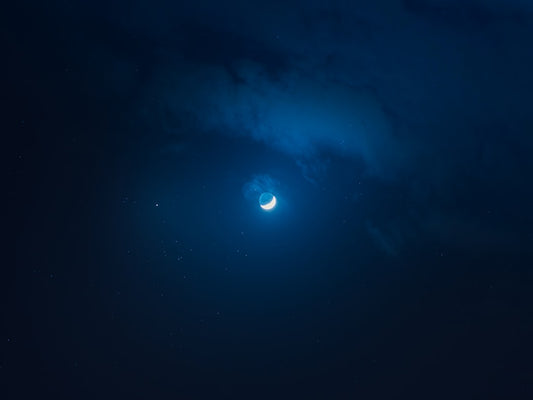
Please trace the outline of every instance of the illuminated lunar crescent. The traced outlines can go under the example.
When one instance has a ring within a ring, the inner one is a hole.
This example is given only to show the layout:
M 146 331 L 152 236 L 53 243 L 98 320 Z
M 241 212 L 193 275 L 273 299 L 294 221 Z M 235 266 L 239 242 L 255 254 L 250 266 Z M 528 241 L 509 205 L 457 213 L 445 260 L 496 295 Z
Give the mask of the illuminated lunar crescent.
M 262 193 L 259 199 L 259 203 L 261 208 L 265 210 L 269 210 L 273 209 L 276 205 L 277 201 L 275 196 L 268 192 L 264 192 L 266 193 Z

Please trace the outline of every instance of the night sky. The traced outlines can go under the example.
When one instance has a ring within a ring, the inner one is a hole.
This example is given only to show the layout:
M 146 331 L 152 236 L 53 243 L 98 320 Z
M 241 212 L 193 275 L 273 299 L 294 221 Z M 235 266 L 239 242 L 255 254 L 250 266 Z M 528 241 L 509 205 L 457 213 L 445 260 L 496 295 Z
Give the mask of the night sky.
M 533 5 L 527 0 L 228 1 L 95 1 L 15 1 L 2 10 L 2 130 L 6 200 L 4 224 L 7 243 L 3 265 L 0 334 L 0 399 L 533 399 Z M 260 208 L 259 195 L 272 192 L 278 203 L 270 212 Z

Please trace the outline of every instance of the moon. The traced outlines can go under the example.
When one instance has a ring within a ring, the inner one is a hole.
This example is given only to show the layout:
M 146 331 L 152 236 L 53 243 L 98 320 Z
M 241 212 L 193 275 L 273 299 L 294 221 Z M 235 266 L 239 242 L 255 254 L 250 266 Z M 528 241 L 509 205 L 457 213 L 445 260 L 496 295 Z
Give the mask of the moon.
M 259 198 L 259 202 L 260 206 L 263 210 L 271 210 L 275 207 L 277 202 L 276 198 L 273 194 L 268 192 L 263 192 Z

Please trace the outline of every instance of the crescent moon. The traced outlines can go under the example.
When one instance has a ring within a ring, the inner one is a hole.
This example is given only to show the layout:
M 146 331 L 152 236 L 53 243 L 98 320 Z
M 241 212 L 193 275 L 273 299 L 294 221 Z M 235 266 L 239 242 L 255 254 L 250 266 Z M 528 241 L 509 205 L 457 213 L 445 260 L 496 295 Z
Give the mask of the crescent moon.
M 277 197 L 273 196 L 270 202 L 266 203 L 267 204 L 262 204 L 260 205 L 262 209 L 266 210 L 270 210 L 274 208 L 277 202 L 276 198 Z

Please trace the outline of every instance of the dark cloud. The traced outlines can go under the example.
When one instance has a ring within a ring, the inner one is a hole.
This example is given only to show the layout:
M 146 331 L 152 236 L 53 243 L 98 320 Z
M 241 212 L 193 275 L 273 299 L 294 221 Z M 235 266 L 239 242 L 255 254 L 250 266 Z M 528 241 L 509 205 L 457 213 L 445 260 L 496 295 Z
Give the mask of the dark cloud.
M 157 35 L 159 59 L 146 90 L 148 116 L 164 127 L 168 134 L 179 136 L 193 132 L 249 138 L 291 156 L 307 179 L 315 183 L 325 178 L 331 158 L 348 158 L 363 164 L 367 175 L 383 180 L 397 180 L 417 202 L 420 188 L 438 198 L 438 206 L 421 211 L 420 221 L 386 222 L 369 222 L 369 232 L 391 254 L 397 253 L 394 236 L 407 235 L 414 225 L 419 235 L 434 233 L 425 220 L 466 218 L 465 225 L 476 225 L 468 216 L 455 216 L 452 205 L 458 202 L 454 186 L 466 178 L 475 182 L 483 180 L 489 170 L 492 181 L 506 190 L 515 190 L 532 166 L 523 149 L 533 149 L 533 140 L 525 132 L 533 127 L 533 119 L 529 111 L 530 93 L 533 88 L 533 54 L 529 39 L 533 33 L 527 2 L 474 2 L 409 0 L 405 1 L 385 1 L 357 6 L 340 2 L 326 6 L 311 3 L 302 8 L 281 8 L 266 4 L 260 9 L 242 4 L 228 12 L 217 7 L 188 10 L 189 20 L 183 21 L 176 10 L 173 24 L 157 17 L 158 29 L 148 26 L 136 26 L 130 15 L 126 28 Z M 445 236 L 452 237 L 456 228 L 441 223 Z
M 156 92 L 165 93 L 165 107 L 184 124 L 189 124 L 202 131 L 217 132 L 224 134 L 249 136 L 256 140 L 293 156 L 299 161 L 313 159 L 325 151 L 343 156 L 363 158 L 372 173 L 382 173 L 393 166 L 399 166 L 406 149 L 395 139 L 391 124 L 373 92 L 363 88 L 359 89 L 306 74 L 296 69 L 275 80 L 270 76 L 260 64 L 243 61 L 235 66 L 235 78 L 223 68 L 203 65 L 180 65 L 172 77 L 166 72 L 164 82 L 158 82 Z
M 454 227 L 476 225 L 476 217 L 456 214 L 454 205 L 471 201 L 461 196 L 464 187 L 484 188 L 484 195 L 471 194 L 483 208 L 490 208 L 499 191 L 520 193 L 531 169 L 533 117 L 530 112 L 530 94 L 533 89 L 533 55 L 529 38 L 533 37 L 531 6 L 524 1 L 383 0 L 359 5 L 339 1 L 325 4 L 257 4 L 241 3 L 179 6 L 172 2 L 160 2 L 148 8 L 143 2 L 134 2 L 127 8 L 111 5 L 103 17 L 89 6 L 77 19 L 89 26 L 93 18 L 104 19 L 105 43 L 96 41 L 87 56 L 92 60 L 99 59 L 105 73 L 99 83 L 120 94 L 119 99 L 135 99 L 131 120 L 136 127 L 141 119 L 151 132 L 162 132 L 173 148 L 184 149 L 192 136 L 212 135 L 253 141 L 291 157 L 306 179 L 319 185 L 327 179 L 340 180 L 328 170 L 338 159 L 350 160 L 358 167 L 352 172 L 385 182 L 395 181 L 418 208 L 417 219 L 406 218 L 393 222 L 369 215 L 369 233 L 384 243 L 397 243 L 393 237 L 435 235 L 435 226 L 426 222 L 430 220 L 463 220 L 464 224 L 440 224 L 447 237 L 453 237 Z M 509 232 L 502 221 L 492 229 Z
M 249 136 L 301 159 L 310 158 L 325 151 L 365 160 L 370 172 L 383 176 L 394 176 L 399 170 L 416 169 L 418 160 L 441 155 L 451 141 L 458 148 L 472 146 L 472 136 L 464 133 L 511 119 L 518 123 L 530 120 L 523 100 L 532 83 L 527 73 L 533 62 L 525 34 L 531 32 L 530 25 L 502 26 L 507 20 L 497 18 L 473 33 L 458 31 L 452 34 L 444 27 L 427 32 L 427 22 L 436 17 L 426 9 L 445 7 L 452 16 L 474 6 L 443 2 L 411 3 L 404 10 L 402 3 L 388 2 L 387 6 L 396 12 L 392 21 L 376 7 L 341 6 L 321 18 L 322 24 L 311 24 L 323 7 L 308 6 L 296 15 L 279 15 L 270 10 L 249 14 L 245 7 L 223 22 L 211 20 L 208 14 L 202 18 L 213 23 L 211 28 L 196 26 L 174 46 L 174 59 L 162 62 L 155 74 L 154 91 L 164 98 L 159 103 L 184 123 L 192 123 L 199 130 Z M 252 24 L 254 18 L 271 21 L 268 33 Z M 243 25 L 250 29 L 246 38 L 236 32 L 242 32 Z

